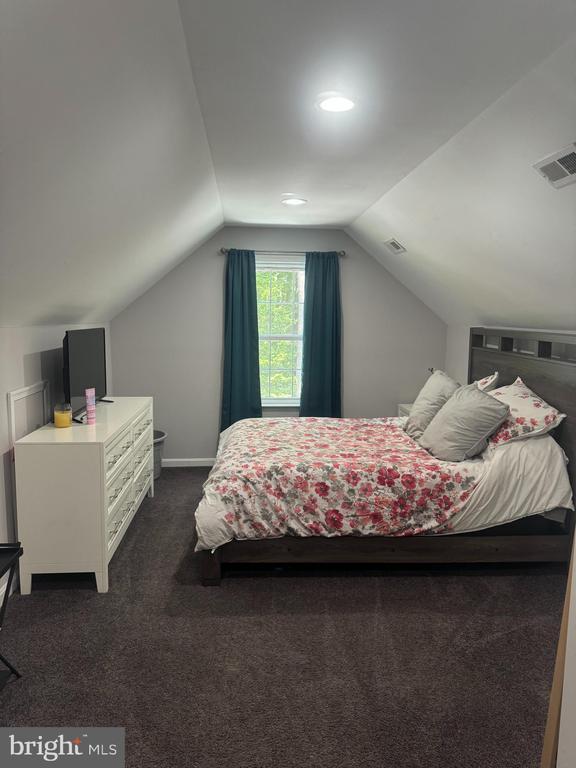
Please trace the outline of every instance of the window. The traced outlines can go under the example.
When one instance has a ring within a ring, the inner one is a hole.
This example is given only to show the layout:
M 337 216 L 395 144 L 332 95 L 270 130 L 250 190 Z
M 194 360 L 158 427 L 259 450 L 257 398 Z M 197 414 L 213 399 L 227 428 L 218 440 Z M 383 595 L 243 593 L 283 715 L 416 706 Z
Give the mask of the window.
M 266 406 L 276 405 L 299 406 L 301 385 L 305 257 L 297 255 L 283 256 L 271 254 L 256 257 L 256 271 L 258 311 L 260 376 L 262 404 Z

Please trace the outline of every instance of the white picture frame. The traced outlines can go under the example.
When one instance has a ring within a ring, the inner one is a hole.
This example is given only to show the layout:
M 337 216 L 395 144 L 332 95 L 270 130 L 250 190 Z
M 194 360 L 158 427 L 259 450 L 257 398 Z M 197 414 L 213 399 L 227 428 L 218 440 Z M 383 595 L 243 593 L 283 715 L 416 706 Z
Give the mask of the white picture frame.
M 18 402 L 22 400 L 35 395 L 42 394 L 43 411 L 42 416 L 42 426 L 50 421 L 50 401 L 49 380 L 41 380 L 30 385 L 12 391 L 7 393 L 8 407 L 8 429 L 10 445 L 13 449 L 15 441 L 24 435 L 16 435 L 16 407 Z

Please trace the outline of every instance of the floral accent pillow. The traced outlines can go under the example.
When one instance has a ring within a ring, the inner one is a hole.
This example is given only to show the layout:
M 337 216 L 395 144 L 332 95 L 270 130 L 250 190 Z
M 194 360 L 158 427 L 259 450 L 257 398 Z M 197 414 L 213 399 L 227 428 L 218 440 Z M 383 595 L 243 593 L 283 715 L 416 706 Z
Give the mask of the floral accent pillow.
M 497 431 L 489 440 L 494 445 L 503 444 L 515 440 L 545 434 L 558 426 L 566 416 L 547 403 L 526 386 L 519 376 L 513 384 L 495 389 L 489 392 L 491 396 L 510 406 L 510 415 Z
M 497 371 L 492 374 L 481 379 L 475 382 L 481 391 L 488 392 L 494 389 L 497 385 L 499 377 L 499 372 Z

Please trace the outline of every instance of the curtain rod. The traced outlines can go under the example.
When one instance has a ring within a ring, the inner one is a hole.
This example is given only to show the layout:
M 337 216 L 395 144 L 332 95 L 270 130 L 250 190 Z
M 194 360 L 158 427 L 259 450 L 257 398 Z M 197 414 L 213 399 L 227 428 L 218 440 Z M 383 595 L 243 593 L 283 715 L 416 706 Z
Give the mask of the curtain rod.
M 305 255 L 305 251 L 277 250 L 269 249 L 267 250 L 255 250 L 254 252 L 258 254 L 283 255 Z M 227 255 L 230 249 L 222 247 L 220 250 L 221 254 Z M 344 250 L 335 252 L 340 256 L 343 257 L 347 254 Z

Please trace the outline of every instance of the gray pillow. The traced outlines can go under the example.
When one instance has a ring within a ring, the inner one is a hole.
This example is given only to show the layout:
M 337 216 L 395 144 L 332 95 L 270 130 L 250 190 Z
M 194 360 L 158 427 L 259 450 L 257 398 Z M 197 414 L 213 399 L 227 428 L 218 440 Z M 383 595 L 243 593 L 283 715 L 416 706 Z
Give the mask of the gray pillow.
M 419 439 L 436 414 L 460 386 L 443 371 L 437 370 L 430 376 L 418 395 L 411 409 L 409 417 L 404 428 L 407 434 L 415 440 Z
M 437 458 L 444 461 L 457 462 L 471 458 L 485 450 L 489 438 L 507 418 L 509 414 L 508 406 L 480 390 L 475 382 L 467 386 L 461 387 L 438 412 L 427 427 L 419 441 L 420 445 Z M 494 400 L 503 407 L 494 407 Z

